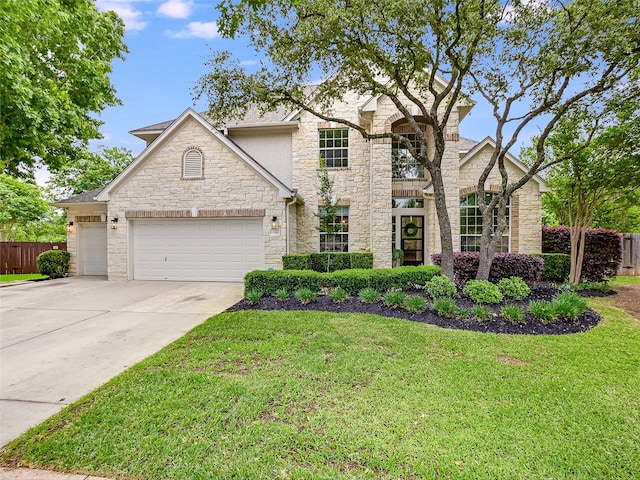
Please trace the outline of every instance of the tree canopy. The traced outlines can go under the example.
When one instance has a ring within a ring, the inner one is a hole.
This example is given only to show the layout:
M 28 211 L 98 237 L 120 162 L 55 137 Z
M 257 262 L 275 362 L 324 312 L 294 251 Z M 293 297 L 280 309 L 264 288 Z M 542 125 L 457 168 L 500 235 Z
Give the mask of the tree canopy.
M 3 0 L 0 4 L 0 119 L 0 170 L 13 176 L 32 177 L 36 164 L 46 165 L 50 171 L 56 171 L 83 149 L 90 139 L 99 138 L 99 127 L 102 122 L 95 116 L 106 107 L 120 104 L 108 75 L 112 72 L 111 61 L 116 58 L 122 58 L 127 49 L 123 42 L 124 24 L 114 12 L 99 12 L 92 0 Z
M 32 222 L 39 221 L 49 213 L 50 208 L 47 202 L 41 198 L 40 188 L 36 185 L 16 179 L 5 174 L 0 174 L 0 203 L 3 207 L 0 210 L 0 239 L 3 241 L 14 240 L 19 229 Z
M 613 94 L 627 98 L 638 94 L 638 67 L 640 56 L 640 29 L 634 0 L 611 2 L 604 0 L 544 1 L 450 0 L 444 1 L 418 0 L 273 0 L 224 0 L 218 7 L 222 14 L 219 31 L 230 37 L 244 31 L 262 59 L 260 69 L 251 73 L 228 52 L 215 52 L 208 63 L 211 71 L 200 79 L 195 95 L 208 97 L 210 116 L 216 123 L 242 116 L 253 103 L 265 111 L 284 105 L 301 109 L 322 119 L 347 125 L 367 139 L 390 138 L 402 144 L 429 173 L 433 184 L 440 234 L 443 273 L 453 278 L 453 241 L 442 170 L 446 127 L 457 104 L 466 98 L 464 90 L 483 96 L 493 108 L 497 148 L 477 184 L 484 218 L 479 278 L 487 278 L 496 246 L 506 226 L 505 214 L 508 198 L 534 175 L 551 164 L 545 156 L 545 140 L 561 118 L 573 110 L 590 107 L 595 117 L 608 113 Z M 370 130 L 360 122 L 334 115 L 331 106 L 348 92 L 369 95 L 384 95 L 392 101 L 411 127 L 419 146 L 411 145 L 402 134 Z M 509 178 L 504 160 L 522 132 L 542 118 L 543 124 L 531 169 L 518 179 Z M 502 177 L 500 193 L 485 205 L 484 187 L 489 174 L 497 167 Z M 497 232 L 490 217 L 497 205 L 499 214 Z M 315 77 L 323 80 L 312 91 L 307 87 Z M 424 132 L 418 123 L 426 123 L 429 128 Z

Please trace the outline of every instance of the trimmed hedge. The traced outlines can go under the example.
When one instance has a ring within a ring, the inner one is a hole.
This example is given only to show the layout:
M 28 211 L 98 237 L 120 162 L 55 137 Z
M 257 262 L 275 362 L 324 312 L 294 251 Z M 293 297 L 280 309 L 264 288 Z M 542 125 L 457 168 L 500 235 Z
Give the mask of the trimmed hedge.
M 597 229 L 587 229 L 585 248 L 582 270 L 582 280 L 599 282 L 616 276 L 620 264 L 622 260 L 622 236 L 613 230 Z M 570 254 L 571 245 L 570 240 L 570 227 L 543 227 L 542 232 L 542 253 L 559 253 Z
M 543 267 L 543 260 L 538 257 L 534 257 L 524 254 L 502 253 L 498 253 L 494 255 L 489 277 L 489 281 L 497 283 L 504 278 L 508 278 L 515 276 L 522 278 L 526 283 L 532 283 L 541 279 Z M 479 253 L 475 252 L 454 252 L 454 274 L 456 283 L 460 285 L 464 285 L 470 280 L 475 279 L 479 264 Z M 432 254 L 432 260 L 436 265 L 440 265 L 441 259 L 441 254 Z
M 282 256 L 284 270 L 311 270 L 322 273 L 348 269 L 373 269 L 373 253 L 367 252 L 336 252 L 332 253 L 326 252 L 320 253 L 290 254 Z
M 36 258 L 36 265 L 39 272 L 40 273 L 53 279 L 65 276 L 68 272 L 71 254 L 67 251 L 63 250 L 50 250 L 41 253 Z
M 531 254 L 533 256 L 542 258 L 544 262 L 542 274 L 542 280 L 554 282 L 563 282 L 567 281 L 570 273 L 570 255 L 561 253 L 541 253 L 539 254 Z
M 278 289 L 285 288 L 291 293 L 300 288 L 308 288 L 316 292 L 324 288 L 332 288 L 341 287 L 351 295 L 357 295 L 363 288 L 372 288 L 380 292 L 393 289 L 406 290 L 424 286 L 431 278 L 441 273 L 441 268 L 434 266 L 409 266 L 392 269 L 354 269 L 344 270 L 328 273 L 323 273 L 306 270 L 294 270 L 268 271 L 260 270 L 249 272 L 245 277 L 245 292 L 253 290 L 259 291 L 268 296 L 273 296 Z

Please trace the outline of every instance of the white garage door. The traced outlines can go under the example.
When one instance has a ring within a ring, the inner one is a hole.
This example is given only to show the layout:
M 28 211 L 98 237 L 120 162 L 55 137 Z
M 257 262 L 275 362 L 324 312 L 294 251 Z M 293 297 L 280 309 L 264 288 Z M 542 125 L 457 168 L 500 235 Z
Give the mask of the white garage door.
M 214 281 L 242 281 L 245 274 L 252 270 L 264 268 L 264 248 L 262 219 L 176 219 L 168 220 L 137 219 L 132 221 L 133 261 L 133 278 L 139 280 Z
M 105 223 L 81 223 L 78 228 L 79 275 L 107 275 L 107 227 Z

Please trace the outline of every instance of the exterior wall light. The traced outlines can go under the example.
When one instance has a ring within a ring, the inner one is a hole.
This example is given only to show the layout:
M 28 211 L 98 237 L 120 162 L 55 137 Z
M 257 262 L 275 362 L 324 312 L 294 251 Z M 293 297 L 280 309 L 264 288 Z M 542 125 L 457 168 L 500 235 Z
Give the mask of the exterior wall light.
M 118 227 L 118 219 L 119 218 L 115 217 L 111 220 L 111 228 L 113 229 L 117 229 Z
M 271 220 L 271 224 L 270 235 L 278 235 L 280 232 L 280 223 L 277 217 L 278 216 L 273 216 Z
M 74 230 L 74 222 L 69 222 L 67 226 L 67 231 L 69 232 L 73 232 Z

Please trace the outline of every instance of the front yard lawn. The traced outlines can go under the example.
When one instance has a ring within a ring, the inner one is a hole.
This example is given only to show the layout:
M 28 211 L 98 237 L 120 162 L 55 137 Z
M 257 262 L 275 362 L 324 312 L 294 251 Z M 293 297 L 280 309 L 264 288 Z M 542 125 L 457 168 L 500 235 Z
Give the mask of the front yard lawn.
M 0 283 L 5 283 L 17 281 L 39 280 L 48 278 L 48 276 L 42 275 L 38 273 L 36 274 L 6 274 L 0 275 Z
M 1 455 L 2 463 L 130 479 L 389 478 L 552 479 L 639 478 L 640 466 L 640 324 L 613 306 L 613 298 L 589 299 L 590 306 L 602 313 L 602 323 L 588 332 L 558 336 L 507 335 L 442 329 L 431 325 L 371 315 L 317 312 L 245 311 L 217 315 L 159 353 L 143 361 L 9 445 Z

